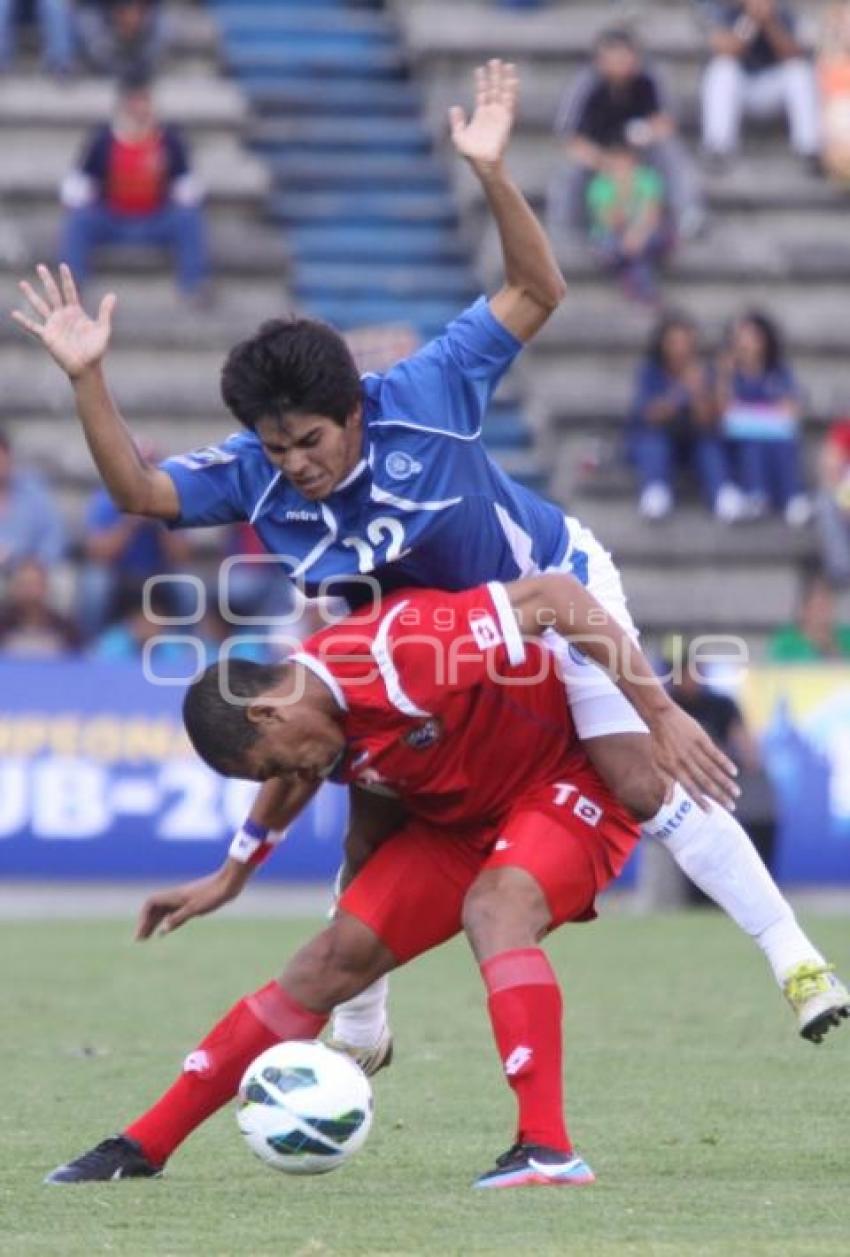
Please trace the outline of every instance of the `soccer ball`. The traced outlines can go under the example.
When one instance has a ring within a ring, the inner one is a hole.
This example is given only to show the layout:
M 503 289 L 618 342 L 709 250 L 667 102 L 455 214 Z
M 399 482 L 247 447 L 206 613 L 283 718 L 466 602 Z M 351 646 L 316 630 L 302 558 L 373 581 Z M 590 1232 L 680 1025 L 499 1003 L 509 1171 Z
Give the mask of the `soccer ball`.
M 372 1088 L 365 1074 L 351 1058 L 317 1041 L 290 1041 L 273 1046 L 257 1057 L 242 1076 L 238 1097 L 237 1122 L 251 1150 L 270 1167 L 292 1174 L 322 1174 L 343 1165 L 364 1143 L 371 1127 L 373 1108 Z

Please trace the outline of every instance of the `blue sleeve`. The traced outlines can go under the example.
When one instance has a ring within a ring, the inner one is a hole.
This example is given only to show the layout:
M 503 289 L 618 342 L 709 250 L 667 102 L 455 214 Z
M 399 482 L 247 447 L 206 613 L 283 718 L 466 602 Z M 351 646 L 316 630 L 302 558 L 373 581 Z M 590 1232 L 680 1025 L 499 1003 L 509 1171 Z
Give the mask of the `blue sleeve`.
M 176 520 L 170 521 L 170 527 L 177 528 L 219 525 L 248 519 L 254 504 L 246 500 L 241 454 L 245 439 L 240 433 L 217 445 L 209 446 L 165 460 L 160 466 L 171 478 L 176 488 L 180 504 L 180 514 Z
M 478 435 L 486 409 L 496 388 L 522 347 L 522 343 L 495 318 L 485 297 L 481 298 L 448 326 L 444 334 L 426 345 L 422 350 L 393 367 L 383 378 L 380 393 L 382 414 L 388 419 L 409 420 L 413 426 L 468 437 Z

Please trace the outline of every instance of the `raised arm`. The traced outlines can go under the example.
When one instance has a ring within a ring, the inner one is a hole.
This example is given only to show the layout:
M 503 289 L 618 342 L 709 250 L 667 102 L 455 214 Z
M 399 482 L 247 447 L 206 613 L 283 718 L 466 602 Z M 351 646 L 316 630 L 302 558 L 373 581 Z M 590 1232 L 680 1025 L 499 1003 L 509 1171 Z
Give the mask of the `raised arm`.
M 450 109 L 451 136 L 457 152 L 466 159 L 480 182 L 499 231 L 505 268 L 505 284 L 490 301 L 492 313 L 518 340 L 527 341 L 536 333 L 562 301 L 566 293 L 566 284 L 544 230 L 524 196 L 507 171 L 504 160 L 515 117 L 519 80 L 514 65 L 491 59 L 487 66 L 476 69 L 476 101 L 472 116 L 468 121 L 461 106 Z
M 540 636 L 550 628 L 578 645 L 582 652 L 605 670 L 648 726 L 658 765 L 670 779 L 681 783 L 701 806 L 706 806 L 706 796 L 725 806 L 732 805 L 739 792 L 734 780 L 737 771 L 733 763 L 717 748 L 701 727 L 668 696 L 638 644 L 630 637 L 587 589 L 571 576 L 552 573 L 510 583 L 504 586 L 525 636 Z
M 75 395 L 77 412 L 98 471 L 115 504 L 125 512 L 167 520 L 177 519 L 181 510 L 176 489 L 169 475 L 144 459 L 109 392 L 102 366 L 111 335 L 111 322 L 117 299 L 111 293 L 102 299 L 96 320 L 89 317 L 82 308 L 70 269 L 63 263 L 59 269 L 59 284 L 45 265 L 37 268 L 43 291 L 39 292 L 25 280 L 19 285 L 31 308 L 30 314 L 15 310 L 11 317 L 39 341 L 70 379 Z

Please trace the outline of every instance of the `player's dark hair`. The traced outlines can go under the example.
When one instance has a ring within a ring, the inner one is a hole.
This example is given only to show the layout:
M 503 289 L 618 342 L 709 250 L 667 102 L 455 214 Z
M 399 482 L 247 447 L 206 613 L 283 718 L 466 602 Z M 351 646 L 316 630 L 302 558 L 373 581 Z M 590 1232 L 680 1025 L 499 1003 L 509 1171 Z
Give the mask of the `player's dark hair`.
M 122 73 L 118 80 L 117 89 L 119 99 L 139 92 L 152 90 L 154 81 L 153 74 L 145 65 L 138 63 L 130 66 Z
M 258 726 L 248 718 L 247 704 L 233 702 L 230 696 L 247 701 L 274 687 L 280 681 L 281 667 L 232 658 L 225 663 L 219 662 L 208 667 L 185 693 L 182 711 L 185 728 L 195 751 L 215 771 L 225 776 L 240 775 L 245 756 L 259 738 Z
M 742 324 L 750 324 L 758 330 L 763 339 L 766 371 L 773 371 L 783 367 L 785 360 L 785 349 L 782 335 L 776 321 L 765 312 L 759 309 L 751 309 L 744 312 L 735 322 L 736 327 Z
M 290 317 L 265 322 L 253 337 L 236 345 L 227 357 L 221 376 L 222 397 L 229 410 L 247 428 L 252 429 L 263 416 L 280 417 L 289 412 L 325 416 L 342 427 L 361 399 L 361 386 L 357 366 L 343 337 L 333 328 L 318 320 Z
M 663 368 L 665 364 L 665 343 L 669 332 L 675 329 L 682 328 L 694 333 L 698 337 L 699 329 L 694 319 L 686 312 L 674 308 L 663 312 L 651 332 L 646 353 L 649 361 L 658 366 Z

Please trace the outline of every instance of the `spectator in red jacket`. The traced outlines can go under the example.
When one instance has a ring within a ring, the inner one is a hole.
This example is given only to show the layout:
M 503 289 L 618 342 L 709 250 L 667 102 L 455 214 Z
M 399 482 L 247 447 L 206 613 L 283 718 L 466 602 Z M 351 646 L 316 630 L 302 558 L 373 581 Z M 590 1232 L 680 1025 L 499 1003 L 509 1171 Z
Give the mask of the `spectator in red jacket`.
M 168 247 L 175 255 L 178 285 L 184 294 L 195 299 L 206 292 L 209 274 L 205 227 L 199 186 L 191 172 L 187 148 L 177 128 L 157 121 L 149 80 L 143 75 L 132 75 L 121 87 L 114 121 L 97 128 L 87 140 L 80 164 L 63 180 L 62 199 L 67 211 L 62 233 L 61 252 L 81 284 L 89 278 L 91 253 L 101 245 L 116 244 Z

